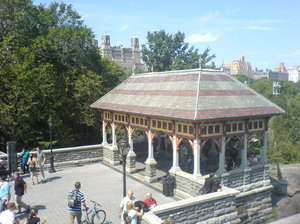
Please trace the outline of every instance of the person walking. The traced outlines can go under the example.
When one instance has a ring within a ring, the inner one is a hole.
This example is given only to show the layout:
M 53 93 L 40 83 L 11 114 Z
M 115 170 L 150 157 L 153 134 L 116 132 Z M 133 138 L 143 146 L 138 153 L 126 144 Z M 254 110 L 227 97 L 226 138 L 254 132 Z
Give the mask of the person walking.
M 37 154 L 38 168 L 41 173 L 42 177 L 42 182 L 45 182 L 44 165 L 46 161 L 46 156 L 45 152 L 44 152 L 38 147 L 36 148 Z
M 15 219 L 15 215 L 13 211 L 16 209 L 16 206 L 14 202 L 9 202 L 7 205 L 7 210 L 1 213 L 0 218 L 0 223 L 3 224 L 19 224 L 19 220 L 17 220 Z
M 10 193 L 10 185 L 8 181 L 7 180 L 7 176 L 2 176 L 1 178 L 1 182 L 2 184 L 0 189 L 1 203 L 1 210 L 2 212 L 6 210 L 7 208 L 7 204 L 9 203 L 11 194 Z
M 127 210 L 127 207 L 126 206 L 129 201 L 135 202 L 136 200 L 137 199 L 133 196 L 133 192 L 132 190 L 128 190 L 127 194 L 128 195 L 124 197 L 121 201 L 120 205 L 118 209 L 118 214 L 120 219 L 121 218 L 123 221 L 123 216 L 124 212 L 128 211 Z
M 22 201 L 22 195 L 23 197 L 24 193 L 27 193 L 27 185 L 26 183 L 20 175 L 20 173 L 19 172 L 15 172 L 14 175 L 15 182 L 14 185 L 15 196 L 15 200 L 17 204 L 18 211 L 17 214 L 19 214 L 21 213 L 21 209 L 22 207 L 26 209 L 26 212 L 29 212 L 30 208 L 31 207 Z
M 29 167 L 27 163 L 29 158 L 30 154 L 29 150 L 25 148 L 23 148 L 22 151 L 22 167 L 21 167 L 22 169 L 24 174 L 27 173 L 29 173 Z
M 29 216 L 27 220 L 24 224 L 42 224 L 46 223 L 46 219 L 45 219 L 41 221 L 39 217 L 37 217 L 38 213 L 38 210 L 36 208 L 32 208 L 30 212 Z
M 34 177 L 36 177 L 37 185 L 39 182 L 38 183 L 37 168 L 37 162 L 36 155 L 32 153 L 30 156 L 30 157 L 27 163 L 28 164 L 31 177 L 32 184 L 34 185 Z
M 76 200 L 75 201 L 74 207 L 69 205 L 69 203 L 68 202 L 69 216 L 69 222 L 70 224 L 74 224 L 74 221 L 76 217 L 77 223 L 77 224 L 81 224 L 81 220 L 82 212 L 81 205 L 83 205 L 86 211 L 89 208 L 86 206 L 85 199 L 83 193 L 80 191 L 81 185 L 80 181 L 75 183 L 75 188 L 74 190 L 69 192 L 68 195 L 68 201 L 70 201 L 70 198 L 75 195 Z

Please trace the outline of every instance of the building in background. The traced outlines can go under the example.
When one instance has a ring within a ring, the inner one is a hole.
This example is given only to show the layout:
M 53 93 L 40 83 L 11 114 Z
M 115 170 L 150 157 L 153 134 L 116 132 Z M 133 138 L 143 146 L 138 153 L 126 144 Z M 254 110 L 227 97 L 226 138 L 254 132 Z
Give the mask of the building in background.
M 269 71 L 268 76 L 269 79 L 280 81 L 288 81 L 288 77 L 289 77 L 288 73 L 284 72 L 286 73 L 282 72 L 273 72 Z
M 110 42 L 110 36 L 105 34 L 102 37 L 101 47 L 100 48 L 100 52 L 102 57 L 107 58 L 113 61 L 122 67 L 127 72 L 140 71 L 138 72 L 148 71 L 147 67 L 144 63 L 143 65 L 141 58 L 141 54 L 139 46 L 139 41 L 137 37 L 132 37 L 131 42 L 131 48 L 126 48 L 122 46 L 117 46 L 111 47 Z
M 237 74 L 241 75 L 245 75 L 249 77 L 253 76 L 252 75 L 251 67 L 250 63 L 245 61 L 245 57 L 244 56 L 240 56 L 239 60 L 230 62 L 227 62 L 223 64 L 223 67 L 226 68 L 230 69 L 230 74 L 233 75 L 237 75 Z
M 300 66 L 295 66 L 297 67 L 292 67 L 289 69 L 288 70 L 288 81 L 292 81 L 296 83 L 297 82 L 300 80 Z
M 276 72 L 283 73 L 287 73 L 287 71 L 284 65 L 285 64 L 281 62 L 280 64 L 279 62 L 279 66 L 277 68 L 276 67 L 274 71 Z

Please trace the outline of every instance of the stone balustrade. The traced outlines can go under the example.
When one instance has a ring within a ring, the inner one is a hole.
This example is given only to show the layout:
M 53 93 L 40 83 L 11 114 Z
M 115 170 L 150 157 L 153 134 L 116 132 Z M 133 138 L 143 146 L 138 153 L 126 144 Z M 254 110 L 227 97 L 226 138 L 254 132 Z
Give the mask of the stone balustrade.
M 185 199 L 178 201 L 160 205 L 152 209 L 150 214 L 148 214 L 144 219 L 143 217 L 144 223 L 153 224 L 152 222 L 157 223 L 162 223 L 162 219 L 163 220 L 169 217 L 176 223 L 187 224 L 192 224 L 196 223 L 200 224 L 209 223 L 240 223 L 236 209 L 236 197 L 240 192 L 233 189 L 226 189 L 223 191 L 194 197 Z M 159 218 L 159 219 L 153 217 L 153 214 Z
M 66 166 L 75 165 L 94 162 L 102 161 L 103 159 L 103 146 L 101 145 L 91 145 L 87 146 L 71 147 L 65 148 L 61 148 L 53 149 L 54 161 L 54 165 L 55 167 L 62 166 Z M 50 162 L 51 150 L 47 149 L 46 150 L 42 150 L 44 151 L 46 155 L 46 159 L 45 166 L 48 167 L 50 166 Z M 0 158 L 7 158 L 7 155 L 1 155 Z M 22 153 L 18 153 L 18 157 L 20 157 Z M 30 153 L 36 153 L 35 151 L 31 151 Z

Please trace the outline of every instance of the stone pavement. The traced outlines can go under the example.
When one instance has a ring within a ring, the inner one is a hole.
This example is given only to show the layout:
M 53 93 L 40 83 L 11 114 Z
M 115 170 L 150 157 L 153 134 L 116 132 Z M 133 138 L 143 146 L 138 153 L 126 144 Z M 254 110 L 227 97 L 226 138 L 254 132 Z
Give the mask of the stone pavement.
M 300 213 L 297 214 L 281 219 L 274 222 L 269 223 L 272 224 L 299 224 L 300 222 Z
M 39 217 L 41 218 L 46 217 L 48 224 L 68 224 L 67 193 L 74 189 L 74 184 L 77 180 L 81 182 L 81 191 L 84 193 L 88 206 L 91 207 L 90 199 L 96 201 L 103 205 L 103 209 L 105 210 L 107 215 L 106 224 L 116 224 L 120 223 L 118 216 L 117 209 L 123 195 L 123 182 L 122 173 L 118 172 L 114 169 L 101 163 L 95 163 L 82 166 L 63 168 L 57 168 L 55 173 L 50 174 L 46 171 L 47 182 L 36 185 L 32 185 L 29 175 L 22 176 L 28 185 L 28 193 L 23 196 L 23 201 L 39 209 Z M 127 190 L 132 189 L 135 196 L 140 200 L 144 200 L 146 192 L 151 191 L 159 204 L 173 202 L 176 198 L 167 197 L 163 196 L 162 193 L 154 189 L 150 186 L 142 183 L 131 178 L 127 177 Z M 25 222 L 27 215 L 23 213 L 17 216 L 20 220 L 21 224 Z M 12 195 L 13 193 L 13 186 L 14 182 L 11 182 Z M 11 200 L 14 201 L 14 194 Z

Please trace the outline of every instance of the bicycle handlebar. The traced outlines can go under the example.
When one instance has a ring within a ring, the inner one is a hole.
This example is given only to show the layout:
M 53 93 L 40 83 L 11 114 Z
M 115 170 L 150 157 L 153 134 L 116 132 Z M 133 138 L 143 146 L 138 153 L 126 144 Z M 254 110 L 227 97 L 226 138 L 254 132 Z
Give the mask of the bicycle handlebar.
M 101 204 L 96 202 L 97 201 L 90 200 L 90 203 L 91 201 L 94 205 L 95 206 L 101 206 Z

